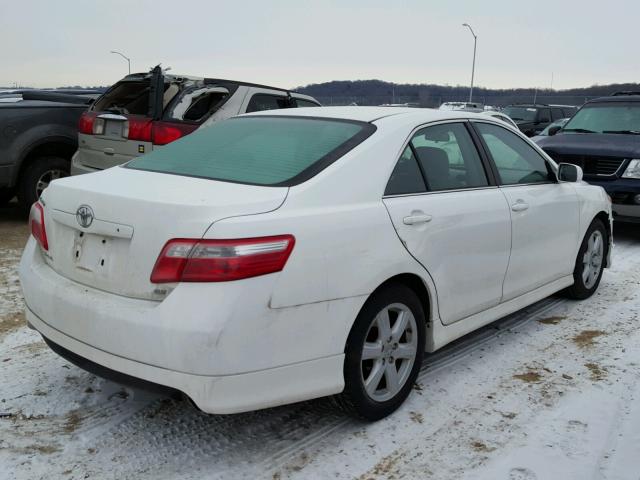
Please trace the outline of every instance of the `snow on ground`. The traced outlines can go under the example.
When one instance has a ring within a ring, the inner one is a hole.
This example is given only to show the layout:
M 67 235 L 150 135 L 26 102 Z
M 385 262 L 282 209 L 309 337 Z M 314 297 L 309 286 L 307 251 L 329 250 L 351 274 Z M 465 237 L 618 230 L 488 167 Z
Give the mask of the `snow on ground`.
M 124 388 L 78 369 L 52 353 L 36 333 L 25 327 L 15 269 L 27 232 L 26 225 L 10 212 L 0 211 L 0 479 L 80 478 L 193 479 L 297 479 L 306 478 L 523 480 L 538 479 L 640 479 L 640 331 L 637 324 L 640 307 L 640 227 L 618 227 L 614 267 L 606 272 L 597 295 L 580 303 L 553 296 L 470 335 L 426 359 L 415 390 L 404 406 L 394 416 L 370 425 L 344 416 L 325 399 L 257 412 L 228 416 L 204 415 L 185 402 Z

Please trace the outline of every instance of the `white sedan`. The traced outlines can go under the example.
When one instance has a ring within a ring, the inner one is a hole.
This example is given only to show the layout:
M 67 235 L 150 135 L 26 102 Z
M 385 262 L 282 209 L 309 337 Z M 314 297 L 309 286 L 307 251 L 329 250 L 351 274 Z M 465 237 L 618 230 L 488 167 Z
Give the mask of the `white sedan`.
M 117 168 L 52 182 L 31 210 L 31 235 L 19 265 L 28 321 L 56 352 L 87 369 L 122 382 L 149 382 L 183 392 L 205 413 L 235 413 L 335 394 L 346 410 L 368 419 L 378 419 L 397 409 L 410 392 L 426 352 L 433 352 L 460 336 L 563 289 L 574 298 L 587 298 L 596 290 L 612 249 L 610 202 L 602 188 L 582 183 L 579 166 L 555 163 L 524 136 L 489 116 L 457 111 L 352 107 L 277 110 L 226 120 Z

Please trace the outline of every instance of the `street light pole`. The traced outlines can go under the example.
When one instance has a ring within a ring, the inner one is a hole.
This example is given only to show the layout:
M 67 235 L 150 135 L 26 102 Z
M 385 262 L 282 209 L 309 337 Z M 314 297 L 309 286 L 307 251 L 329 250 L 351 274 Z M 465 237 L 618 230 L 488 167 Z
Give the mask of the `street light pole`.
M 111 51 L 110 53 L 116 54 L 119 55 L 125 59 L 128 63 L 128 71 L 129 75 L 131 73 L 130 62 L 130 58 L 129 58 L 122 53 L 117 51 Z
M 473 59 L 472 68 L 471 83 L 469 97 L 469 102 L 472 102 L 473 88 L 474 82 L 475 64 L 476 54 L 477 40 L 477 36 L 474 32 L 472 28 L 468 23 L 465 23 L 461 26 L 467 27 L 470 31 L 474 38 L 474 44 Z

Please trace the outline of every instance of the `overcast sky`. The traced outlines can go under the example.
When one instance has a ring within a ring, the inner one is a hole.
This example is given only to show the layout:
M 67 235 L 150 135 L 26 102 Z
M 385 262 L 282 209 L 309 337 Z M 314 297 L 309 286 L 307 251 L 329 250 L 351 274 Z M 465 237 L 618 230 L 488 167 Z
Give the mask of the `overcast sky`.
M 0 87 L 18 83 L 24 86 L 109 85 L 127 73 L 125 60 L 108 52 L 119 49 L 131 58 L 132 71 L 145 71 L 159 62 L 172 68 L 172 73 L 235 79 L 291 87 L 334 80 L 379 79 L 401 83 L 469 84 L 474 37 L 461 23 L 470 22 L 478 36 L 476 85 L 491 87 L 550 87 L 552 74 L 554 89 L 640 80 L 640 63 L 637 49 L 640 1 L 584 1 L 446 0 L 344 0 L 340 1 L 268 0 L 99 1 L 73 0 L 23 1 L 0 0 L 0 41 L 2 45 Z

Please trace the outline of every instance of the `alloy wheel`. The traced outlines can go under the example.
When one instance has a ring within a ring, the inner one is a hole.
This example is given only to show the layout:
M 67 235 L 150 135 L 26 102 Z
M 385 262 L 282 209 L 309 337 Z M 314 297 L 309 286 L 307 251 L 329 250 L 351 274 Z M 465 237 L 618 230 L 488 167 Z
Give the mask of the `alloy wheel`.
M 583 262 L 582 279 L 586 288 L 589 289 L 593 287 L 599 277 L 602 268 L 604 252 L 604 242 L 602 234 L 599 230 L 594 230 L 588 240 L 587 248 L 583 256 Z
M 400 303 L 394 303 L 382 309 L 374 318 L 368 330 L 363 347 L 361 359 L 361 374 L 366 393 L 374 401 L 383 402 L 392 398 L 401 390 L 406 383 L 411 373 L 416 357 L 418 342 L 418 332 L 415 318 L 409 307 Z

